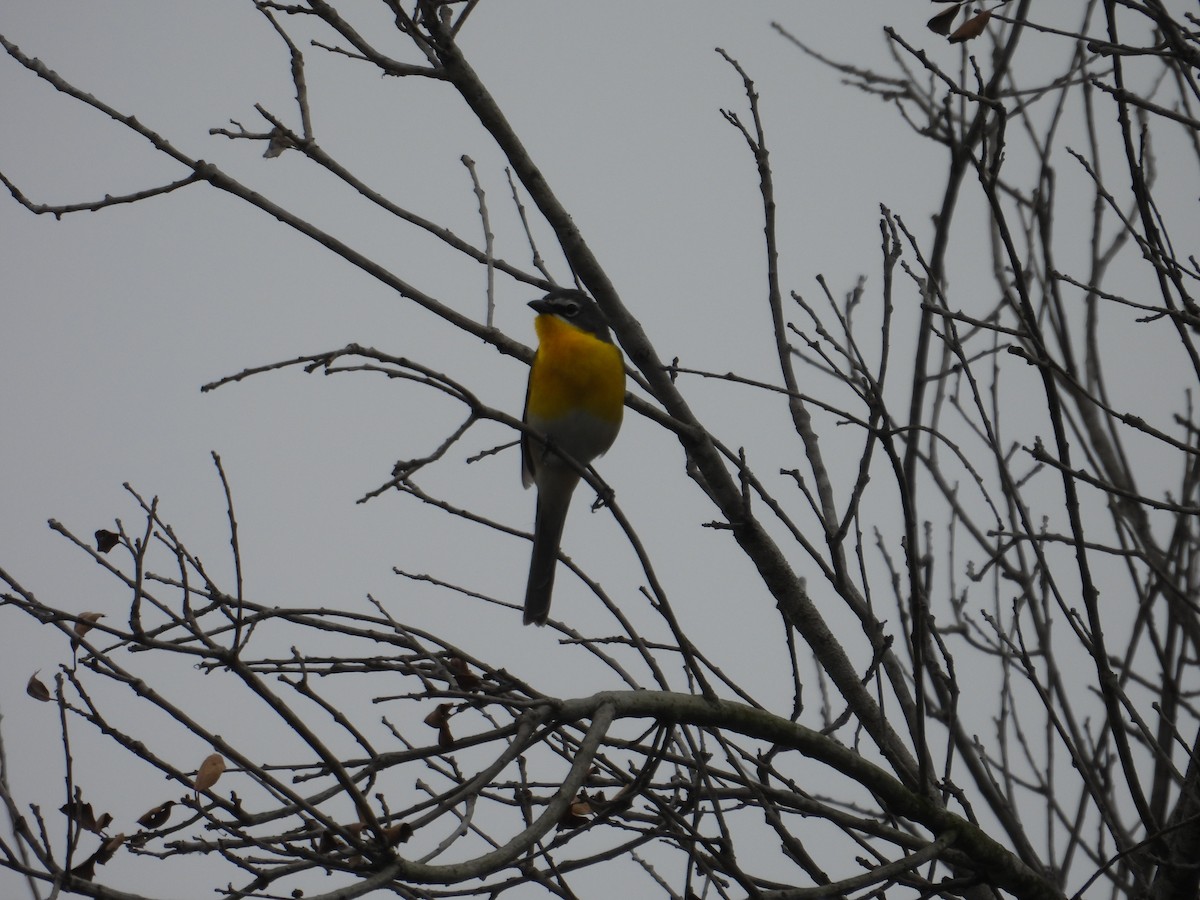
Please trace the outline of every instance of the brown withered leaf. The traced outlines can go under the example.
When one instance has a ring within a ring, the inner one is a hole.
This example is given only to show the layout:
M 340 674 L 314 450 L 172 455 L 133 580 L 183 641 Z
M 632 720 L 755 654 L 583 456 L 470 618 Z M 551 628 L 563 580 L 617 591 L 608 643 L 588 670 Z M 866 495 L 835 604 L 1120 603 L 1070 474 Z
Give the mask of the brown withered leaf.
M 983 33 L 989 21 L 992 14 L 990 10 L 985 10 L 968 19 L 951 34 L 948 39 L 950 43 L 960 43 L 977 37 Z
M 594 810 L 588 799 L 586 792 L 581 792 L 571 804 L 558 824 L 560 828 L 579 828 L 587 823 Z
M 100 529 L 95 532 L 95 538 L 98 552 L 106 554 L 116 546 L 119 542 L 120 538 L 118 534 L 105 529 Z
M 434 728 L 441 729 L 445 727 L 448 722 L 453 706 L 449 703 L 438 704 L 434 711 L 433 711 L 424 718 L 424 724 Z
M 98 620 L 104 617 L 104 613 L 94 612 L 84 612 L 79 617 L 79 621 L 76 622 L 73 629 L 76 639 L 84 637 L 91 630 Z
M 95 824 L 94 811 L 91 804 L 82 802 L 78 800 L 72 800 L 60 807 L 59 811 L 86 830 L 91 830 Z
M 347 845 L 338 833 L 331 829 L 323 829 L 317 843 L 317 853 L 328 854 L 343 850 Z M 342 830 L 352 837 L 361 839 L 362 832 L 367 828 L 366 823 L 358 821 L 340 826 Z
M 413 828 L 408 822 L 402 822 L 383 829 L 383 833 L 387 846 L 393 846 L 399 843 L 407 842 L 413 835 Z
M 194 787 L 197 794 L 212 787 L 217 781 L 226 768 L 226 762 L 220 754 L 214 753 L 206 758 L 199 767 L 194 783 Z
M 90 882 L 94 880 L 95 876 L 95 868 L 99 851 L 86 860 L 72 868 L 70 872 L 71 875 L 85 881 Z
M 960 10 L 960 6 L 956 4 L 941 11 L 928 20 L 927 26 L 931 31 L 944 36 L 950 33 L 954 21 Z
M 170 815 L 171 810 L 175 803 L 175 800 L 169 800 L 145 813 L 136 820 L 139 825 L 148 829 L 157 829 L 166 823 Z
M 95 869 L 97 865 L 101 865 L 109 861 L 119 847 L 127 840 L 125 834 L 119 834 L 111 838 L 106 839 L 96 851 L 83 862 L 70 869 L 70 874 L 82 880 L 90 882 L 95 879 Z
M 588 818 L 574 815 L 568 810 L 563 816 L 559 822 L 558 827 L 564 829 L 577 829 L 587 824 Z
M 83 829 L 97 834 L 101 832 L 106 825 L 112 821 L 112 816 L 106 813 L 98 819 L 95 814 L 91 803 L 78 800 L 73 800 L 60 807 L 59 811 L 70 819 Z
M 558 827 L 562 829 L 576 829 L 582 827 L 588 823 L 588 816 L 579 815 L 572 811 L 574 804 L 572 804 L 572 808 L 569 808 L 559 821 Z
M 466 691 L 474 691 L 479 689 L 482 683 L 479 677 L 470 671 L 469 665 L 461 657 L 453 656 L 447 660 L 447 664 L 454 676 L 460 688 Z
M 338 849 L 340 842 L 337 837 L 328 830 L 323 830 L 317 842 L 316 853 L 323 855 L 327 855 Z
M 95 855 L 95 859 L 96 863 L 101 864 L 107 863 L 115 853 L 124 843 L 126 839 L 125 834 L 121 833 L 107 839 L 101 846 Z
M 445 750 L 451 749 L 454 743 L 454 739 L 448 723 L 444 723 L 439 729 L 438 738 L 438 747 Z
M 30 678 L 27 683 L 26 692 L 30 697 L 43 702 L 47 702 L 51 700 L 52 696 L 47 686 L 37 677 L 40 670 L 37 670 Z

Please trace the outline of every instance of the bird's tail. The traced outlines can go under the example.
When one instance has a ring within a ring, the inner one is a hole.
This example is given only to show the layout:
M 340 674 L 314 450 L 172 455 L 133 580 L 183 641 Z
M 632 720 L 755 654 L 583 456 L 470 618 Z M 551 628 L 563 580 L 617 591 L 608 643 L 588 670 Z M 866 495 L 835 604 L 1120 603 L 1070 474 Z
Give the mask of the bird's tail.
M 551 472 L 545 472 L 539 480 L 533 544 L 524 607 L 523 624 L 544 625 L 548 617 L 560 543 L 572 495 L 579 478 L 573 471 L 553 472 L 553 477 L 546 477 Z

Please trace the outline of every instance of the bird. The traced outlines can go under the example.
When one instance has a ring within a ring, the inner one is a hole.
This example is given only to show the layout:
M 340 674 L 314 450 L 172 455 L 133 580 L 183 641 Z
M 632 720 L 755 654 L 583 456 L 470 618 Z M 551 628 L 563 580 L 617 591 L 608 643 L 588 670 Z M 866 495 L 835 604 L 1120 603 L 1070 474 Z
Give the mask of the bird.
M 612 339 L 606 318 L 596 302 L 580 289 L 556 289 L 527 304 L 537 313 L 534 324 L 539 343 L 530 368 L 523 417 L 526 427 L 521 439 L 522 481 L 525 488 L 536 485 L 537 495 L 532 551 L 524 605 L 523 624 L 544 625 L 548 617 L 560 542 L 573 491 L 580 481 L 580 471 L 612 446 L 622 423 L 626 378 L 622 353 Z

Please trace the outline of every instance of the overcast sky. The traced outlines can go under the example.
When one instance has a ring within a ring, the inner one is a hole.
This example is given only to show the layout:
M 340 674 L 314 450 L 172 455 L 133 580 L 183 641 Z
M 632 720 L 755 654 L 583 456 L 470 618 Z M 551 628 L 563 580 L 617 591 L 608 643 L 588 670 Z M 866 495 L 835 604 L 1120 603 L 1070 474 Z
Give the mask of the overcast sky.
M 133 531 L 143 527 L 122 482 L 151 497 L 194 551 L 228 574 L 224 501 L 209 453 L 221 454 L 238 509 L 249 591 L 263 604 L 352 605 L 371 593 L 423 628 L 446 631 L 483 656 L 491 643 L 525 663 L 556 654 L 549 632 L 519 627 L 519 616 L 396 578 L 392 565 L 520 599 L 528 544 L 515 538 L 464 539 L 460 527 L 392 493 L 362 506 L 354 501 L 389 478 L 394 461 L 427 453 L 463 414 L 421 390 L 373 378 L 272 373 L 202 396 L 200 385 L 243 368 L 359 342 L 466 377 L 486 402 L 520 414 L 525 366 L 450 330 L 329 252 L 233 198 L 196 186 L 145 202 L 55 220 L 0 201 L 1 378 L 0 564 L 46 601 L 80 611 L 128 601 L 45 523 L 53 517 L 84 538 L 119 517 Z M 885 24 L 947 61 L 958 54 L 923 28 L 931 6 L 920 2 L 482 2 L 464 31 L 461 43 L 665 359 L 773 380 L 756 175 L 744 142 L 718 109 L 747 110 L 741 80 L 713 50 L 719 45 L 740 61 L 757 82 L 778 184 L 785 287 L 816 296 L 818 273 L 842 293 L 862 274 L 877 280 L 881 202 L 925 236 L 946 160 L 881 102 L 853 90 L 770 29 L 775 19 L 830 57 L 886 70 Z M 208 160 L 377 258 L 406 280 L 466 313 L 483 316 L 484 272 L 355 199 L 293 153 L 264 161 L 260 147 L 207 134 L 233 119 L 257 131 L 256 102 L 295 123 L 286 53 L 263 19 L 243 0 L 195 3 L 5 0 L 0 33 L 76 85 L 155 129 L 187 154 Z M 317 138 L 324 148 L 398 203 L 478 243 L 481 227 L 463 154 L 472 157 L 488 195 L 499 255 L 527 266 L 528 251 L 511 205 L 501 158 L 450 89 L 437 83 L 380 78 L 362 65 L 309 50 L 309 81 Z M 778 621 L 768 596 L 743 597 L 747 565 L 718 533 L 698 527 L 714 515 L 694 491 L 675 490 L 665 511 L 661 485 L 686 485 L 680 452 L 664 434 L 633 417 L 601 466 L 629 514 L 649 533 L 682 517 L 698 526 L 654 546 L 668 589 L 691 625 L 720 635 L 732 676 L 752 679 L 760 662 L 753 635 Z M 153 187 L 183 174 L 144 141 L 62 95 L 4 56 L 0 61 L 0 169 L 37 203 L 71 203 Z M 11 767 L 26 784 L 56 785 L 57 723 L 52 710 L 24 697 L 25 681 L 35 668 L 51 673 L 68 651 L 59 637 L 6 613 L 0 617 L 0 713 Z M 514 450 L 464 468 L 461 459 L 514 437 L 492 425 L 459 448 L 453 464 L 429 471 L 421 483 L 519 528 L 532 523 L 533 495 L 521 490 Z M 604 553 L 619 554 L 626 606 L 637 609 L 634 562 L 610 521 L 577 502 L 564 547 L 597 567 Z M 713 385 L 696 399 L 733 436 L 752 426 L 757 408 L 744 392 Z M 503 282 L 496 324 L 532 344 L 530 289 Z M 553 611 L 584 626 L 596 618 L 584 587 L 561 573 Z M 147 809 L 142 793 L 111 790 L 102 803 L 127 819 Z M 560 282 L 570 275 L 541 228 L 542 249 Z M 762 471 L 779 469 L 768 432 L 759 435 Z M 609 686 L 603 674 L 571 673 L 581 692 Z M 387 17 L 378 16 L 379 43 L 416 62 L 387 31 Z M 972 276 L 970 255 L 951 261 L 959 285 Z M 827 451 L 837 466 L 840 432 L 826 421 Z M 696 584 L 687 577 L 697 561 L 722 557 Z M 788 687 L 766 684 L 763 699 L 787 702 Z M 0 894 L 16 889 L 0 872 Z M 859 436 L 844 452 L 852 466 Z M 200 887 L 171 897 L 207 896 Z

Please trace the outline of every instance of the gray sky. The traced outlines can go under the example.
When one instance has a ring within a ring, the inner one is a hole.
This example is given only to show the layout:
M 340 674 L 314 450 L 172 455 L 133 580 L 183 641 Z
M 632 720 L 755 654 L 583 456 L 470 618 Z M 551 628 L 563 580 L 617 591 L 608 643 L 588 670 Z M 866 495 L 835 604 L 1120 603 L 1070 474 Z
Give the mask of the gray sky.
M 123 610 L 128 599 L 44 524 L 52 516 L 84 538 L 119 516 L 132 531 L 143 526 L 121 482 L 153 497 L 193 550 L 228 575 L 225 509 L 209 451 L 221 454 L 235 494 L 250 593 L 261 603 L 351 606 L 370 592 L 412 623 L 447 634 L 501 664 L 554 664 L 560 653 L 548 632 L 518 627 L 519 616 L 397 578 L 392 565 L 520 599 L 527 562 L 525 541 L 471 532 L 395 493 L 361 506 L 353 501 L 389 478 L 393 462 L 430 451 L 462 413 L 419 389 L 369 377 L 272 373 L 201 396 L 199 385 L 243 368 L 359 342 L 466 377 L 487 402 L 520 414 L 525 367 L 445 327 L 347 264 L 259 212 L 203 186 L 59 222 L 0 201 L 0 266 L 4 287 L 0 392 L 6 435 L 0 450 L 0 564 L 46 601 L 81 610 Z M 665 359 L 774 380 L 761 245 L 761 212 L 752 158 L 718 108 L 747 112 L 741 80 L 712 49 L 723 46 L 758 82 L 779 196 L 785 287 L 815 298 L 819 272 L 838 294 L 879 273 L 879 203 L 889 205 L 923 238 L 946 160 L 879 102 L 849 88 L 770 29 L 775 19 L 833 58 L 886 69 L 882 27 L 889 24 L 945 62 L 958 55 L 923 28 L 929 3 L 799 2 L 653 4 L 481 3 L 461 43 Z M 250 3 L 6 1 L 0 33 L 77 85 L 384 262 L 403 278 L 468 314 L 483 315 L 484 272 L 365 205 L 293 154 L 263 161 L 260 146 L 207 135 L 232 119 L 258 131 L 257 102 L 295 124 L 286 52 Z M 498 255 L 526 266 L 528 257 L 498 154 L 450 89 L 435 83 L 380 78 L 364 66 L 309 50 L 308 78 L 317 138 L 325 149 L 395 201 L 478 244 L 481 224 L 462 154 L 473 157 L 487 192 Z M 678 446 L 634 415 L 600 468 L 646 535 L 675 606 L 699 635 L 721 636 L 722 666 L 762 691 L 762 700 L 787 704 L 788 686 L 764 677 L 756 634 L 777 624 L 767 593 L 745 595 L 746 564 L 720 533 L 698 527 L 713 515 L 687 483 Z M 140 139 L 56 92 L 6 57 L 0 60 L 0 168 L 37 202 L 70 203 L 147 188 L 183 174 Z M 56 716 L 23 695 L 31 671 L 50 673 L 69 651 L 51 632 L 5 614 L 0 705 L 9 759 L 29 800 L 61 796 Z M 420 483 L 520 528 L 532 524 L 533 495 L 521 490 L 514 450 L 464 468 L 462 458 L 514 437 L 495 426 L 481 428 Z M 761 397 L 712 383 L 693 390 L 698 408 L 728 436 L 753 433 L 756 468 L 770 473 L 799 462 L 783 421 L 763 422 Z M 627 610 L 639 609 L 635 564 L 608 516 L 590 515 L 578 497 L 564 549 L 600 572 L 616 559 L 611 587 Z M 79 777 L 117 817 L 133 818 L 154 804 L 156 786 L 141 791 L 129 762 L 101 748 L 80 730 Z M 531 343 L 530 289 L 502 281 L 496 324 Z M 560 573 L 554 611 L 584 627 L 606 628 L 578 581 Z M 823 423 L 829 457 L 851 467 L 861 438 Z M 612 685 L 606 672 L 572 671 L 566 681 L 581 693 Z M 254 711 L 222 708 L 228 734 L 255 725 Z M 952 262 L 952 285 L 977 278 L 967 251 Z M 554 276 L 570 280 L 543 227 L 538 235 Z M 199 761 L 208 750 L 182 740 L 178 752 Z M 687 533 L 660 533 L 681 519 L 697 526 Z M 1153 353 L 1155 337 L 1123 336 Z M 170 897 L 206 896 L 171 885 Z M 0 893 L 15 890 L 0 872 Z

